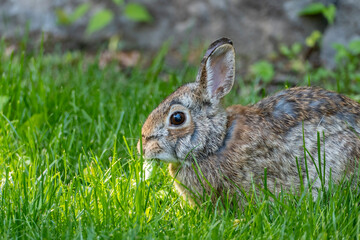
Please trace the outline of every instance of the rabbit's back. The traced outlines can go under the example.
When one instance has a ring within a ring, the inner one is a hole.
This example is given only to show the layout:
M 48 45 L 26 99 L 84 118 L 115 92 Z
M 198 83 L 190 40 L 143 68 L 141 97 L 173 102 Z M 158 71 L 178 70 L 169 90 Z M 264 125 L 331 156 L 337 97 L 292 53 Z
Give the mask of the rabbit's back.
M 227 137 L 221 152 L 217 157 L 224 155 L 222 159 L 224 163 L 233 161 L 241 169 L 232 180 L 241 179 L 236 182 L 241 185 L 251 179 L 262 180 L 265 167 L 267 171 L 268 183 L 271 187 L 284 186 L 296 186 L 300 184 L 298 171 L 300 166 L 304 184 L 307 184 L 307 174 L 315 187 L 321 187 L 317 172 L 319 164 L 325 174 L 326 184 L 331 171 L 333 178 L 338 181 L 345 173 L 354 171 L 357 167 L 360 156 L 360 104 L 342 95 L 321 89 L 301 87 L 283 91 L 273 96 L 264 99 L 251 107 L 232 106 L 227 109 L 229 122 Z M 240 158 L 231 158 L 231 153 L 235 152 Z M 231 124 L 236 124 L 237 128 L 231 129 Z M 222 169 L 230 173 L 232 169 Z
M 337 93 L 318 88 L 304 87 L 300 87 L 282 91 L 270 97 L 264 99 L 253 106 L 261 111 L 263 117 L 273 126 L 273 130 L 278 133 L 285 133 L 295 126 L 304 121 L 319 125 L 325 118 L 332 118 L 345 123 L 345 125 L 352 127 L 356 132 L 360 133 L 360 104 L 344 96 Z

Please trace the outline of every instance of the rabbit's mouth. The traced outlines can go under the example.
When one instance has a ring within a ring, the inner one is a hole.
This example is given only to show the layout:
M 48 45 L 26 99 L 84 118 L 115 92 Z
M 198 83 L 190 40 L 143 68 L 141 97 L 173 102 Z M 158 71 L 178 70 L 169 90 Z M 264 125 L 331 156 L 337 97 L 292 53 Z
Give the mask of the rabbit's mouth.
M 138 143 L 137 149 L 138 147 L 138 152 L 143 154 L 143 158 L 147 160 L 154 159 L 165 162 L 170 163 L 176 163 L 180 161 L 176 158 L 176 154 L 173 154 L 166 151 L 161 147 L 158 141 L 145 142 L 142 146 L 142 152 L 141 152 L 140 141 Z

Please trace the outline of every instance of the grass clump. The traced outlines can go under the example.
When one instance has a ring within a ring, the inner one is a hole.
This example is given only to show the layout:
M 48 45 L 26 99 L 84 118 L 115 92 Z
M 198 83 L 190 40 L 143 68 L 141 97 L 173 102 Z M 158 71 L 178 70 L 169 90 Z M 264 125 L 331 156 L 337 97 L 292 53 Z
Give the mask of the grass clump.
M 273 197 L 266 191 L 249 196 L 250 201 L 241 210 L 224 208 L 220 203 L 214 207 L 208 200 L 199 208 L 193 208 L 181 200 L 173 188 L 173 180 L 167 173 L 166 167 L 162 165 L 150 181 L 142 181 L 142 159 L 137 155 L 136 144 L 142 123 L 150 112 L 166 96 L 185 82 L 193 81 L 197 68 L 186 64 L 179 70 L 172 70 L 164 65 L 165 48 L 148 69 L 135 68 L 130 71 L 122 71 L 112 64 L 101 70 L 98 65 L 98 58 L 88 59 L 82 53 L 50 54 L 28 54 L 20 52 L 7 56 L 5 52 L 5 44 L 1 42 L 0 53 L 0 176 L 0 237 L 4 239 L 39 239 L 110 238 L 123 239 L 144 238 L 241 239 L 254 238 L 258 239 L 339 238 L 360 238 L 360 213 L 358 188 L 353 189 L 344 181 L 344 186 L 332 185 L 314 202 L 311 193 L 305 190 L 300 194 L 283 192 L 278 196 Z M 227 100 L 227 104 L 244 103 L 252 103 L 260 99 L 255 87 L 250 87 L 248 92 L 238 88 Z M 240 79 L 237 86 L 244 86 L 244 82 Z

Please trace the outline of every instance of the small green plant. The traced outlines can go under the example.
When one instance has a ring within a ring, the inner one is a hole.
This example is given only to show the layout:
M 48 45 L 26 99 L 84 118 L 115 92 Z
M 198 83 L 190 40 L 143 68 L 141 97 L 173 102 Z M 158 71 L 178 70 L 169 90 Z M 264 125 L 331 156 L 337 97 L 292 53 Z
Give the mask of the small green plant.
M 322 37 L 322 33 L 320 31 L 316 30 L 312 32 L 311 35 L 310 35 L 306 38 L 305 42 L 307 46 L 312 48 L 313 47 L 314 47 L 321 42 Z
M 333 46 L 336 51 L 335 60 L 339 77 L 337 78 L 339 91 L 344 90 L 348 91 L 352 88 L 351 84 L 355 82 L 358 86 L 360 82 L 360 40 L 357 39 L 350 42 L 347 47 L 340 44 L 334 44 Z
M 350 96 L 355 99 L 360 99 L 360 39 L 351 41 L 346 47 L 342 44 L 337 43 L 333 45 L 334 50 L 335 48 L 336 53 L 334 57 L 335 65 L 332 69 L 321 67 L 312 68 L 311 65 L 307 65 L 307 70 L 306 68 L 307 75 L 304 76 L 304 82 L 307 82 L 309 77 L 311 78 L 311 82 L 315 83 L 320 84 L 326 88 L 335 90 L 341 92 L 345 92 Z M 333 83 L 337 83 L 334 85 L 337 87 L 334 87 Z
M 260 78 L 266 83 L 270 82 L 274 76 L 274 68 L 272 64 L 267 61 L 261 60 L 263 61 L 259 61 L 252 65 L 250 69 L 252 73 L 253 74 L 258 77 Z
M 329 24 L 333 24 L 334 21 L 336 16 L 336 8 L 334 4 L 330 4 L 327 6 L 326 7 L 323 3 L 315 2 L 317 3 L 312 3 L 307 6 L 299 12 L 300 17 L 301 16 L 312 15 L 316 15 L 320 14 L 324 16 L 328 22 Z
M 144 6 L 140 4 L 136 3 L 126 3 L 122 0 L 113 0 L 114 3 L 122 10 L 122 14 L 130 20 L 134 22 L 150 22 L 153 18 Z M 100 9 L 91 16 L 88 22 L 86 30 L 86 34 L 90 35 L 104 28 L 112 22 L 115 16 L 114 11 L 107 9 Z M 68 14 L 62 9 L 56 9 L 55 13 L 57 17 L 57 20 L 60 25 L 68 26 L 73 24 L 91 10 L 91 4 L 87 3 L 83 3 L 76 7 L 73 13 Z
M 297 72 L 304 72 L 305 68 L 305 63 L 302 58 L 301 55 L 302 49 L 303 51 L 303 46 L 299 43 L 294 43 L 290 46 L 286 46 L 285 44 L 281 44 L 279 48 L 279 52 L 289 60 L 290 71 L 291 70 Z
M 57 9 L 56 8 L 55 13 L 57 17 L 57 20 L 60 25 L 70 25 L 77 21 L 79 19 L 83 17 L 88 11 L 90 7 L 90 4 L 88 3 L 85 3 L 78 5 L 75 9 L 73 13 L 69 14 L 68 14 L 62 9 Z
M 299 43 L 295 43 L 290 46 L 291 47 L 284 45 L 286 44 L 281 44 L 279 48 L 280 53 L 290 59 L 294 59 L 294 58 L 298 57 L 298 56 L 302 50 L 302 45 Z
M 90 35 L 91 34 L 104 28 L 105 27 L 113 20 L 114 16 L 113 12 L 109 10 L 105 9 L 99 11 L 92 16 L 89 21 L 86 29 L 86 33 Z
M 152 21 L 152 18 L 148 11 L 147 11 L 145 7 L 137 3 L 129 3 L 125 5 L 124 14 L 127 18 L 135 22 L 148 22 Z

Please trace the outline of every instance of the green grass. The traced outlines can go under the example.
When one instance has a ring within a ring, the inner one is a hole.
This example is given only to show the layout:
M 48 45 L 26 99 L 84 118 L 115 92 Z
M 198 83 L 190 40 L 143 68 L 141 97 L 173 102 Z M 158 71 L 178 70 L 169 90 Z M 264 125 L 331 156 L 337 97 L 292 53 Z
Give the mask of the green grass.
M 230 209 L 218 204 L 214 206 L 207 202 L 199 208 L 193 208 L 180 199 L 173 186 L 174 181 L 167 173 L 166 166 L 162 165 L 150 181 L 141 181 L 143 160 L 137 155 L 136 146 L 142 124 L 146 117 L 161 100 L 183 83 L 193 81 L 198 68 L 185 63 L 181 69 L 169 69 L 164 63 L 165 47 L 148 69 L 121 70 L 114 63 L 101 70 L 98 66 L 98 58 L 86 58 L 82 53 L 50 54 L 45 55 L 41 52 L 34 54 L 16 53 L 11 56 L 4 55 L 6 44 L 2 43 L 0 48 L 0 238 L 33 239 L 75 239 L 106 239 L 110 238 L 123 239 L 163 238 L 178 239 L 291 239 L 329 238 L 340 239 L 360 238 L 360 194 L 358 188 L 352 189 L 345 182 L 342 187 L 331 185 L 315 202 L 308 191 L 293 194 L 284 192 L 275 197 L 265 190 L 261 194 L 249 196 L 249 203 L 242 209 Z M 261 98 L 255 85 L 247 83 L 238 78 L 235 89 L 226 100 L 226 105 L 238 103 L 245 104 L 253 103 Z M 352 93 L 357 92 L 359 87 L 355 84 Z M 336 88 L 336 84 L 327 83 L 329 87 Z

